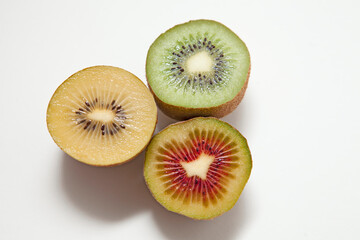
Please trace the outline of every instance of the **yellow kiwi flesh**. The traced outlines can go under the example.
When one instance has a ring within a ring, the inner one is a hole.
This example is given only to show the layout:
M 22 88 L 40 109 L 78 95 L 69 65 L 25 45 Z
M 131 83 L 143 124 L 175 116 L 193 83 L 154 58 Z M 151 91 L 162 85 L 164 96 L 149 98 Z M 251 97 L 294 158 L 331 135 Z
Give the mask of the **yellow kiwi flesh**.
M 140 153 L 148 144 L 154 131 L 157 120 L 157 109 L 153 96 L 141 80 L 129 72 L 120 68 L 108 66 L 94 66 L 82 70 L 72 75 L 57 88 L 49 103 L 47 111 L 47 123 L 48 129 L 55 143 L 66 153 L 77 160 L 90 165 L 99 166 L 110 166 L 123 163 L 132 159 Z

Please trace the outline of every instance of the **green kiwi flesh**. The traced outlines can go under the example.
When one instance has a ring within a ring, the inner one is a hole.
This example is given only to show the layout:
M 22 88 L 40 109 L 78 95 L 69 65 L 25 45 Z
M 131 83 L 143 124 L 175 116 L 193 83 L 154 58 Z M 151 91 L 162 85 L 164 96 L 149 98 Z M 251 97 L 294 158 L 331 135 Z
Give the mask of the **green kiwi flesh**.
M 178 111 L 186 113 L 187 109 L 210 109 L 210 114 L 205 114 L 211 116 L 211 109 L 220 108 L 230 102 L 240 95 L 239 101 L 234 101 L 239 104 L 243 95 L 238 93 L 245 91 L 250 70 L 250 56 L 247 48 L 243 41 L 233 32 L 229 28 L 218 22 L 210 20 L 196 20 L 175 26 L 159 36 L 150 47 L 147 57 L 146 70 L 147 81 L 157 101 L 158 105 L 164 104 L 176 107 L 169 112 L 161 106 L 160 107 L 166 114 L 179 119 L 184 119 Z M 224 113 L 215 116 L 223 116 L 229 113 L 229 107 L 220 110 Z M 203 114 L 203 110 L 195 111 L 192 115 L 194 116 Z M 232 107 L 231 112 L 236 108 Z

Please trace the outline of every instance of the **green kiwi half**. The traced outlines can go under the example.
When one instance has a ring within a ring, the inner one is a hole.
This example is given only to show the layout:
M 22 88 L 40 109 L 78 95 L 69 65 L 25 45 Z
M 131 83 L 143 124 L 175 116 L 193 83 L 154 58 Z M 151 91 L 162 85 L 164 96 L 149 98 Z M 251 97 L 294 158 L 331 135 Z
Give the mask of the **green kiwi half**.
M 159 36 L 150 47 L 147 57 L 146 70 L 147 81 L 159 107 L 164 113 L 173 118 L 180 120 L 198 116 L 207 116 L 222 117 L 233 111 L 237 107 L 244 95 L 247 85 L 250 69 L 250 56 L 247 48 L 243 41 L 233 32 L 221 23 L 210 20 L 196 20 L 175 26 Z

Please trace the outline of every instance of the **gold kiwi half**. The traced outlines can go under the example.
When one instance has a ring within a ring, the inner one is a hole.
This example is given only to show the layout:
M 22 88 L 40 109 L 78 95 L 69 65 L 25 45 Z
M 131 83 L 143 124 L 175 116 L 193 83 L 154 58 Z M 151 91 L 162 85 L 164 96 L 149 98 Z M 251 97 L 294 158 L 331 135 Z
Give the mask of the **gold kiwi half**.
M 157 120 L 157 108 L 153 97 L 149 90 L 139 78 L 127 71 L 120 68 L 108 66 L 94 66 L 82 70 L 72 75 L 57 88 L 49 103 L 47 111 L 47 124 L 49 132 L 57 145 L 70 156 L 84 163 L 97 166 L 108 166 L 120 164 L 130 160 L 139 154 L 148 144 L 154 131 Z

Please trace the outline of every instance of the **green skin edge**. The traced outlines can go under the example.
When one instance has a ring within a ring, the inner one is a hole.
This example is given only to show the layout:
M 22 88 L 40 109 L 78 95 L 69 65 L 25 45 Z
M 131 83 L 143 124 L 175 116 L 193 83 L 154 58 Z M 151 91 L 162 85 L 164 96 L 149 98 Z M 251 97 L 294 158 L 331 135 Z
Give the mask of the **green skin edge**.
M 144 174 L 145 181 L 149 190 L 155 199 L 165 208 L 169 211 L 177 213 L 196 220 L 210 220 L 218 216 L 219 216 L 233 208 L 240 196 L 250 176 L 252 168 L 252 159 L 249 147 L 248 146 L 246 138 L 242 136 L 240 132 L 231 125 L 216 118 L 212 117 L 197 117 L 192 119 L 172 124 L 167 127 L 154 136 L 147 148 L 145 153 Z M 152 181 L 149 176 L 151 161 L 150 163 L 151 155 L 154 153 L 153 148 L 157 146 L 157 143 L 162 141 L 162 133 L 175 126 L 182 124 L 190 124 L 194 121 L 204 121 L 205 125 L 207 121 L 210 122 L 217 122 L 217 126 L 223 127 L 235 133 L 243 142 L 248 153 L 246 158 L 248 158 L 246 171 L 242 177 L 247 179 L 242 186 L 240 186 L 241 189 L 234 196 L 232 202 L 223 208 L 221 212 L 214 212 L 210 213 L 204 212 L 204 214 L 198 215 L 186 215 L 182 213 L 177 211 L 172 207 L 170 203 L 163 201 L 160 195 L 164 193 L 160 192 L 154 192 L 152 189 L 157 186 L 152 186 Z

